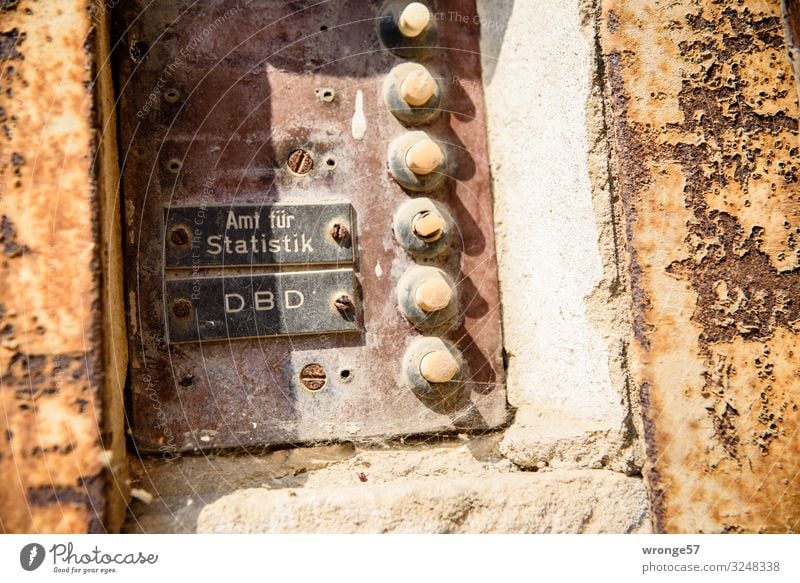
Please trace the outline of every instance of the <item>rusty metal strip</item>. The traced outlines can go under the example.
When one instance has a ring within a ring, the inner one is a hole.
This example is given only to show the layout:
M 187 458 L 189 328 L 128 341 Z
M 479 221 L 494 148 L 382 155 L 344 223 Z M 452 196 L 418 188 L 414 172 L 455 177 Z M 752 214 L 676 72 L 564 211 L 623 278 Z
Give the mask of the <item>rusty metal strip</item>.
M 635 319 L 634 376 L 641 389 L 648 459 L 647 471 L 655 530 L 663 532 L 797 532 L 800 528 L 800 313 L 800 201 L 798 197 L 798 107 L 792 68 L 786 53 L 779 1 L 734 2 L 626 0 L 604 0 L 601 4 L 599 27 L 606 76 L 618 187 L 624 206 Z
M 0 11 L 0 56 L 2 60 L 0 106 L 0 353 L 0 532 L 102 532 L 108 515 L 106 466 L 109 457 L 103 446 L 109 436 L 103 433 L 103 373 L 99 206 L 94 159 L 98 147 L 96 131 L 98 115 L 93 97 L 95 30 L 89 0 L 22 1 L 2 4 Z
M 800 0 L 782 0 L 782 7 L 783 23 L 785 32 L 787 48 L 790 60 L 794 68 L 795 79 L 800 78 Z M 798 93 L 800 96 L 800 85 L 798 85 Z

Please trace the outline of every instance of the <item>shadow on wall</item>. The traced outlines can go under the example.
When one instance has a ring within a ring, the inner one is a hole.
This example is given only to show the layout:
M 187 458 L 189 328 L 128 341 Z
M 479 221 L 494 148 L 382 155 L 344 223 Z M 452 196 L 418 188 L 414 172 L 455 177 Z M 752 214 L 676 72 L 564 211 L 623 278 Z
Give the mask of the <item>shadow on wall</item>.
M 481 29 L 481 44 L 484 81 L 487 86 L 493 79 L 495 70 L 506 34 L 507 27 L 514 8 L 514 0 L 503 0 L 499 1 L 489 0 L 476 0 L 477 8 L 477 16 Z

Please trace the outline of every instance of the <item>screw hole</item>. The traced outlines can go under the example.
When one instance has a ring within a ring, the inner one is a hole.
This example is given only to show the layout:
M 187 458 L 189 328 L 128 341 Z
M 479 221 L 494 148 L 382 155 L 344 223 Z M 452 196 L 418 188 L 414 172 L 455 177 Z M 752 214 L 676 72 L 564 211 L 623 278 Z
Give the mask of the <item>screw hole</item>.
M 178 101 L 180 94 L 178 90 L 173 88 L 169 88 L 164 93 L 164 99 L 170 103 L 174 103 Z
M 320 100 L 327 103 L 333 102 L 335 98 L 336 94 L 335 89 L 328 87 L 317 89 L 316 88 L 315 93 Z
M 346 383 L 351 381 L 353 377 L 353 372 L 349 369 L 342 369 L 340 372 L 340 377 L 341 381 Z
M 176 159 L 172 159 L 167 163 L 167 167 L 170 172 L 177 174 L 182 168 L 182 164 L 180 160 Z
M 332 170 L 336 168 L 337 166 L 337 162 L 334 156 L 328 156 L 325 160 L 325 166 L 326 166 L 328 170 Z
M 320 31 L 323 32 L 327 31 L 328 30 L 328 26 L 327 25 L 324 25 L 320 26 Z

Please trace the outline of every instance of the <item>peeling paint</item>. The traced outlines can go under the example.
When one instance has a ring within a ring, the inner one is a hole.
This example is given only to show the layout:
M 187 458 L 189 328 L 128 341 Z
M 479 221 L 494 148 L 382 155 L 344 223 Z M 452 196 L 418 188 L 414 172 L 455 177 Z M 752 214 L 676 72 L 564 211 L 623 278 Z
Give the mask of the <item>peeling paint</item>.
M 784 43 L 779 1 L 709 3 L 699 0 L 682 3 L 603 0 L 600 26 L 619 192 L 624 207 L 635 321 L 634 377 L 641 389 L 648 458 L 646 469 L 656 530 L 672 532 L 796 532 L 800 527 L 800 493 L 790 485 L 800 469 L 800 417 L 797 413 L 800 335 L 800 247 L 800 201 L 798 197 L 798 107 L 794 76 Z
M 103 450 L 101 358 L 99 319 L 99 247 L 96 239 L 97 193 L 93 179 L 96 122 L 91 98 L 93 63 L 91 0 L 3 1 L 0 5 L 0 60 L 2 67 L 0 113 L 4 139 L 0 143 L 0 348 L 0 434 L 7 437 L 0 440 L 0 532 L 102 532 L 106 515 L 106 478 L 98 453 Z

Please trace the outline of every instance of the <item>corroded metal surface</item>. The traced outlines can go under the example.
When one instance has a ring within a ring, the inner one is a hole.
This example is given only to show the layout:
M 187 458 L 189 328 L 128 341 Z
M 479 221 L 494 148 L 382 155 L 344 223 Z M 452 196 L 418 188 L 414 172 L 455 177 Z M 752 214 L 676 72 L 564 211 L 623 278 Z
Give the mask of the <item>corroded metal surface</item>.
M 105 463 L 109 458 L 104 450 L 102 381 L 103 372 L 100 295 L 99 209 L 93 156 L 97 146 L 95 129 L 99 124 L 92 92 L 95 75 L 93 28 L 89 0 L 50 0 L 46 2 L 24 1 L 4 4 L 0 14 L 0 56 L 2 60 L 0 106 L 0 360 L 0 532 L 102 532 L 107 512 Z
M 426 403 L 402 385 L 402 354 L 411 341 L 421 335 L 399 313 L 395 288 L 401 275 L 415 263 L 392 235 L 394 212 L 413 196 L 391 179 L 387 166 L 387 145 L 406 130 L 382 100 L 383 79 L 402 59 L 381 46 L 377 29 L 381 2 L 342 0 L 321 3 L 256 1 L 240 4 L 218 0 L 199 3 L 180 0 L 157 3 L 135 1 L 119 4 L 120 49 L 116 55 L 121 85 L 121 149 L 125 158 L 126 262 L 132 355 L 132 426 L 140 449 L 169 451 L 335 439 L 359 439 L 438 431 L 484 429 L 506 422 L 497 282 L 477 28 L 444 21 L 438 22 L 438 44 L 424 61 L 441 82 L 445 110 L 424 129 L 447 149 L 449 175 L 443 186 L 427 195 L 441 204 L 457 223 L 453 251 L 426 261 L 444 270 L 457 281 L 460 309 L 456 322 L 437 331 L 464 351 L 466 366 L 459 393 Z M 260 273 L 264 268 L 211 268 L 180 274 L 164 268 L 164 207 L 206 205 L 260 205 L 275 202 L 350 202 L 355 212 L 359 330 L 349 333 L 169 345 L 165 335 L 164 279 Z M 315 379 L 325 373 L 325 389 L 313 392 L 304 388 L 302 371 L 314 370 Z M 435 9 L 475 13 L 474 1 L 431 3 Z
M 795 80 L 800 79 L 800 0 L 782 0 L 783 16 L 783 22 L 787 48 L 790 60 L 794 68 Z M 800 96 L 800 84 L 797 84 L 798 93 Z
M 798 106 L 794 80 L 785 45 L 779 0 L 746 2 L 603 0 L 599 24 L 610 106 L 609 119 L 615 147 L 618 188 L 624 205 L 635 318 L 635 376 L 642 393 L 648 460 L 647 475 L 656 530 L 672 532 L 797 532 L 800 528 L 800 265 L 800 207 L 798 184 Z

